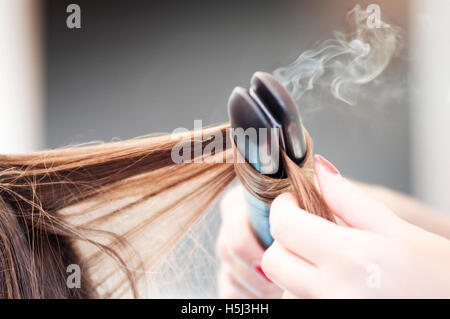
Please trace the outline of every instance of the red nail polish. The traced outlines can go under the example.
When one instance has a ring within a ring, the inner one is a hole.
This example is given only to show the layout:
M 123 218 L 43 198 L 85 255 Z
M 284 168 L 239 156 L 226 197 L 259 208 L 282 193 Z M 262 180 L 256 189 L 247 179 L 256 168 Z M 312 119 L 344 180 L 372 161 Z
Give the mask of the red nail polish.
M 258 275 L 259 275 L 268 282 L 271 283 L 273 282 L 267 277 L 263 271 L 261 266 L 259 265 L 255 265 L 254 268 Z
M 328 161 L 323 157 L 320 155 L 316 154 L 315 156 L 314 154 L 314 162 L 318 164 L 324 168 L 329 172 L 333 174 L 340 175 L 339 171 L 337 170 L 335 166 Z

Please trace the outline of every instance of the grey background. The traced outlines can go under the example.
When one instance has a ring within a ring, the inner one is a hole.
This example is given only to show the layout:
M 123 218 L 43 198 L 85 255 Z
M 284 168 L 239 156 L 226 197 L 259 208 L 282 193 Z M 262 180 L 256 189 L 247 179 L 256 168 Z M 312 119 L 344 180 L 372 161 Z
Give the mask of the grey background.
M 227 121 L 226 103 L 231 90 L 238 85 L 246 87 L 253 72 L 260 70 L 271 72 L 276 68 L 288 64 L 303 51 L 312 48 L 315 43 L 332 37 L 335 30 L 345 30 L 345 14 L 357 1 L 297 1 L 293 0 L 273 1 L 252 0 L 202 1 L 76 1 L 82 9 L 82 30 L 68 30 L 65 25 L 65 7 L 74 1 L 49 0 L 45 2 L 46 22 L 46 62 L 47 80 L 46 145 L 51 148 L 98 139 L 108 141 L 114 138 L 124 139 L 155 132 L 170 132 L 177 127 L 193 128 L 193 119 L 202 119 L 205 125 Z M 386 81 L 380 81 L 362 90 L 360 102 L 355 108 L 331 99 L 325 90 L 305 98 L 300 105 L 304 122 L 315 142 L 315 150 L 331 160 L 344 175 L 364 181 L 382 184 L 406 192 L 410 192 L 407 88 L 408 74 L 407 59 L 402 55 L 395 60 L 387 73 Z M 377 1 L 390 21 L 407 30 L 407 1 Z M 193 283 L 196 296 L 211 296 L 214 288 L 210 277 Z M 209 218 L 209 233 L 213 234 L 218 225 L 217 218 Z M 200 262 L 197 268 L 211 270 L 215 265 Z M 363 8 L 373 1 L 358 1 Z M 405 53 L 409 44 L 405 36 Z
M 65 25 L 65 8 L 71 1 L 47 1 L 47 118 L 46 145 L 51 148 L 98 139 L 108 141 L 114 138 L 124 139 L 155 132 L 170 132 L 177 127 L 193 128 L 193 119 L 202 119 L 205 125 L 227 121 L 226 105 L 229 94 L 234 86 L 247 86 L 252 73 L 257 70 L 271 71 L 290 62 L 301 52 L 310 48 L 319 41 L 331 38 L 333 30 L 345 30 L 345 14 L 357 1 L 263 1 L 259 0 L 229 1 L 77 1 L 82 10 L 82 30 L 68 30 Z M 393 87 L 385 87 L 381 90 L 371 91 L 374 98 L 369 105 L 348 106 L 328 98 L 326 93 L 314 97 L 314 101 L 301 106 L 304 122 L 314 139 L 316 151 L 328 157 L 344 174 L 361 180 L 383 184 L 404 191 L 409 192 L 408 135 L 408 111 L 406 99 L 396 98 L 385 103 L 380 101 L 385 94 L 392 94 Z M 395 23 L 407 29 L 407 1 L 381 1 L 382 11 Z M 402 61 L 396 61 L 399 65 L 389 71 L 402 81 L 406 81 L 407 68 Z M 358 1 L 364 9 L 371 1 Z

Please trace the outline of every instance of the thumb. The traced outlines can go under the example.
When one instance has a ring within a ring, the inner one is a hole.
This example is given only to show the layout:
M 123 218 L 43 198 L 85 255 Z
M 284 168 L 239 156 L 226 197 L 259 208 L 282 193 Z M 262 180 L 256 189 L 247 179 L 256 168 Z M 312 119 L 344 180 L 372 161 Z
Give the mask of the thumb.
M 380 202 L 369 197 L 355 185 L 342 177 L 338 171 L 333 165 L 320 155 L 314 155 L 314 168 L 322 195 L 328 206 L 334 213 L 337 216 L 347 224 L 352 227 L 364 230 L 368 230 L 380 233 L 398 233 L 399 225 L 403 222 L 394 213 Z

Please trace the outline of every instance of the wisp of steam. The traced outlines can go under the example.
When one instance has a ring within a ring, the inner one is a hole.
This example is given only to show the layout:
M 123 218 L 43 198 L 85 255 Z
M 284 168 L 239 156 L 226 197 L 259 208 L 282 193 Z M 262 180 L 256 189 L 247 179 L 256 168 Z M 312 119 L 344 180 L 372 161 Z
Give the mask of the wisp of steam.
M 335 38 L 324 41 L 313 49 L 303 52 L 291 65 L 274 70 L 274 76 L 291 91 L 292 95 L 297 101 L 308 91 L 313 89 L 315 84 L 319 83 L 329 85 L 332 95 L 336 98 L 351 105 L 356 105 L 356 97 L 355 93 L 360 85 L 370 82 L 382 73 L 398 50 L 400 40 L 399 28 L 386 23 L 381 20 L 368 22 L 372 13 L 362 9 L 359 4 L 346 14 L 353 32 L 349 34 L 335 33 Z

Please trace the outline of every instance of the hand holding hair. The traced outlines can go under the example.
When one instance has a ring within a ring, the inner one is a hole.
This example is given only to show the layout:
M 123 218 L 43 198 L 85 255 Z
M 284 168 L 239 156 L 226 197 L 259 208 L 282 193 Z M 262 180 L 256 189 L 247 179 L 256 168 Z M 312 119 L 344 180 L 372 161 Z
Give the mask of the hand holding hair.
M 367 196 L 356 186 L 343 178 L 334 166 L 322 157 L 316 155 L 314 159 L 314 168 L 323 198 L 333 213 L 350 227 L 341 226 L 308 213 L 299 207 L 297 200 L 291 193 L 285 193 L 277 197 L 272 204 L 270 216 L 271 232 L 276 241 L 264 254 L 262 266 L 267 276 L 286 291 L 285 297 L 318 298 L 450 298 L 450 241 L 433 233 L 428 232 L 401 219 L 381 203 Z

